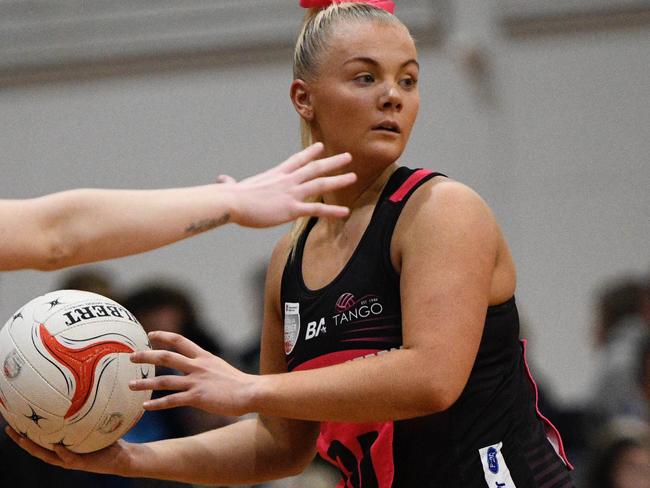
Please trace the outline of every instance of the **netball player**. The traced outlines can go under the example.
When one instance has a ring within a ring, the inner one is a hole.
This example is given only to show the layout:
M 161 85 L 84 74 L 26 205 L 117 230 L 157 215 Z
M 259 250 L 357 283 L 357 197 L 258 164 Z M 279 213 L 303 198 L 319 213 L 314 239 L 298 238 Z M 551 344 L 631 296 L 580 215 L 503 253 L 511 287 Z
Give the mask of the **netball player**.
M 267 276 L 260 376 L 244 374 L 180 336 L 163 332 L 152 333 L 151 340 L 169 350 L 136 352 L 131 360 L 168 366 L 184 372 L 185 376 L 135 380 L 132 389 L 177 390 L 168 396 L 146 402 L 148 410 L 188 405 L 217 413 L 235 415 L 258 411 L 258 417 L 192 437 L 134 446 L 120 441 L 102 452 L 81 456 L 57 447 L 54 454 L 11 432 L 10 436 L 39 458 L 66 467 L 139 476 L 221 484 L 253 483 L 301 472 L 317 452 L 341 470 L 341 488 L 425 488 L 564 488 L 572 486 L 559 437 L 536 410 L 535 388 L 528 376 L 515 305 L 515 270 L 507 244 L 489 208 L 474 191 L 437 173 L 398 166 L 397 161 L 405 148 L 419 108 L 417 52 L 408 30 L 389 11 L 391 2 L 345 3 L 310 11 L 296 49 L 291 99 L 305 126 L 304 137 L 323 142 L 327 153 L 350 152 L 358 179 L 351 187 L 323 194 L 324 203 L 350 206 L 350 215 L 344 220 L 320 218 L 302 222 L 274 248 Z
M 0 270 L 13 270 L 25 268 L 48 270 L 138 253 L 159 247 L 230 222 L 249 227 L 265 227 L 277 225 L 305 215 L 336 218 L 348 215 L 348 208 L 316 202 L 309 203 L 302 201 L 327 189 L 338 189 L 354 181 L 355 176 L 349 173 L 330 176 L 323 175 L 341 171 L 351 158 L 345 153 L 313 162 L 324 149 L 321 143 L 311 146 L 270 170 L 239 182 L 227 176 L 219 177 L 222 183 L 195 187 L 145 191 L 84 189 L 67 191 L 27 200 L 0 200 Z

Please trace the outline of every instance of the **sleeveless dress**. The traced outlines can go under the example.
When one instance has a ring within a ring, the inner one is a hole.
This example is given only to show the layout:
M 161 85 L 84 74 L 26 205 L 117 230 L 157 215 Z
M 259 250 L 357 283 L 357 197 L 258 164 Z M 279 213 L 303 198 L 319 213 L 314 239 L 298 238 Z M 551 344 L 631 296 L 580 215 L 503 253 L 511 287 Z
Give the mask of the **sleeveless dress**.
M 572 488 L 569 472 L 572 467 L 566 458 L 559 433 L 537 410 L 537 390 L 525 360 L 525 341 L 519 341 L 519 320 L 515 301 L 514 297 L 502 304 L 488 308 L 480 346 L 466 386 L 458 400 L 447 411 L 405 420 L 370 423 L 322 422 L 317 447 L 321 457 L 339 468 L 342 478 L 337 488 Z M 399 276 L 394 270 L 390 258 L 390 242 L 396 222 L 409 197 L 424 183 L 440 173 L 400 167 L 393 173 L 382 192 L 367 228 L 346 266 L 329 284 L 318 290 L 307 289 L 302 276 L 302 258 L 306 239 L 317 220 L 312 218 L 298 241 L 294 258 L 288 258 L 283 274 L 281 288 L 286 361 L 289 371 L 318 368 L 380 354 L 402 346 Z

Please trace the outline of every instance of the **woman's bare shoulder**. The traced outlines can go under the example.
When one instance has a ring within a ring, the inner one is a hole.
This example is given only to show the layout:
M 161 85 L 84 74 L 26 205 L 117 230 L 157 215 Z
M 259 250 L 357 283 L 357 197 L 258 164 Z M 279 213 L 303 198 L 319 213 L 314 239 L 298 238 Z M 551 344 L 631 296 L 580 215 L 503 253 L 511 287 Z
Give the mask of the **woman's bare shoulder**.
M 495 217 L 485 200 L 471 187 L 461 182 L 445 177 L 435 177 L 418 188 L 407 203 L 403 211 L 403 216 L 400 220 L 412 222 L 412 225 L 420 225 L 429 223 L 442 225 L 451 220 L 457 225 L 461 225 L 465 222 L 469 224 L 476 225 L 486 229 L 494 227 L 493 231 L 497 232 Z

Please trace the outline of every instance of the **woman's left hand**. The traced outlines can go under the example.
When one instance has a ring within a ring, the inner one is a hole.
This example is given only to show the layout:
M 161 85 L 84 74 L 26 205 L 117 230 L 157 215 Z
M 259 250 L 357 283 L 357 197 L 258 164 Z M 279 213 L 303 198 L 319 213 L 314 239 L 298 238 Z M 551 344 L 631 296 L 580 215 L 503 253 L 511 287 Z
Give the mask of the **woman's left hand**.
M 134 352 L 131 356 L 131 361 L 135 363 L 145 363 L 175 369 L 184 375 L 167 375 L 131 381 L 129 387 L 133 390 L 172 390 L 177 392 L 144 402 L 145 410 L 157 410 L 183 406 L 189 406 L 220 415 L 240 416 L 249 413 L 254 385 L 258 376 L 243 373 L 220 358 L 203 349 L 188 339 L 176 333 L 159 331 L 149 333 L 150 340 L 157 346 L 165 348 L 161 349 Z

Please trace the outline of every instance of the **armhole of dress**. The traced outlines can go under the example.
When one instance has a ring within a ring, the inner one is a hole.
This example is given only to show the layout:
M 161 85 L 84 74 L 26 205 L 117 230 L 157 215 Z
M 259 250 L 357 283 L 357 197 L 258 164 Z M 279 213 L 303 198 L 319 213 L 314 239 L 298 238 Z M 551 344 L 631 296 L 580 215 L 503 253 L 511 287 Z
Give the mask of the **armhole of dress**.
M 419 187 L 427 181 L 437 176 L 446 176 L 446 175 L 427 169 L 416 169 L 387 197 L 386 201 L 388 217 L 382 230 L 382 261 L 387 272 L 390 277 L 397 282 L 399 282 L 399 275 L 393 267 L 391 259 L 391 246 L 394 230 L 402 210 L 410 197 Z

